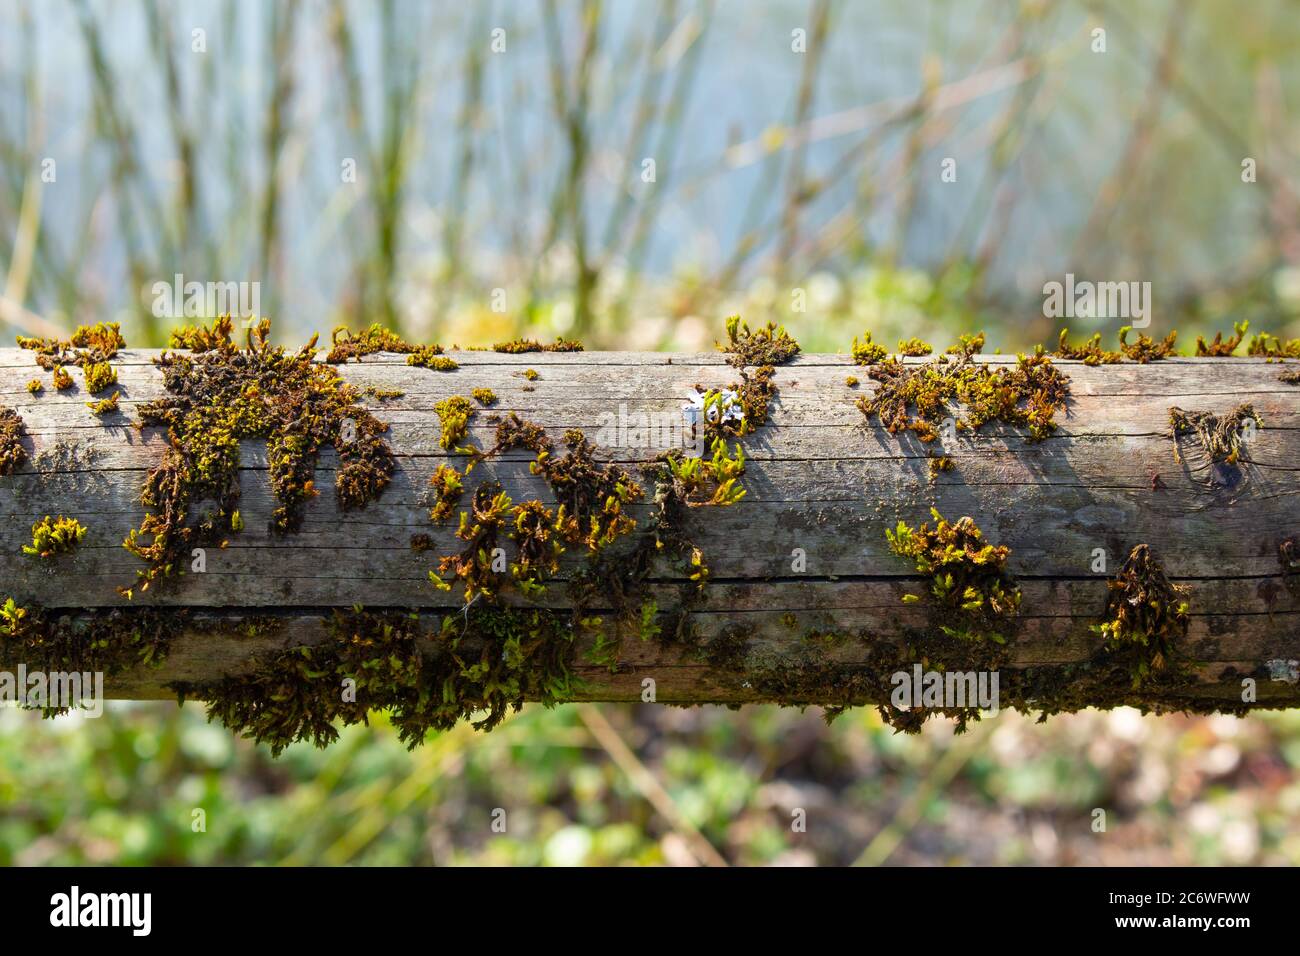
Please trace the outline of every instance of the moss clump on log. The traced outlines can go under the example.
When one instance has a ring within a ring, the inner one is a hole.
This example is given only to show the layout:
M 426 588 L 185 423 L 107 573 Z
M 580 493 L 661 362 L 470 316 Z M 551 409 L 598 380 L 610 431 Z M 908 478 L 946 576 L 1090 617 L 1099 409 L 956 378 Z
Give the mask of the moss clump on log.
M 91 326 L 79 326 L 68 340 L 49 338 L 18 336 L 16 340 L 19 348 L 34 352 L 37 364 L 48 372 L 64 366 L 85 366 L 109 362 L 127 344 L 120 331 L 120 323 L 98 323 Z
M 1119 363 L 1125 359 L 1122 352 L 1105 350 L 1101 346 L 1101 333 L 1096 333 L 1088 340 L 1080 345 L 1073 345 L 1068 342 L 1068 328 L 1063 328 L 1059 334 L 1058 346 L 1053 355 L 1066 359 L 1083 361 L 1085 365 L 1094 366 Z
M 417 349 L 411 354 L 407 356 L 407 364 L 443 372 L 454 371 L 460 367 L 454 360 L 442 354 L 441 346 L 424 346 Z
M 1173 331 L 1164 340 L 1157 342 L 1147 335 L 1139 333 L 1137 341 L 1131 344 L 1126 341 L 1132 327 L 1124 326 L 1119 331 L 1119 341 L 1121 350 L 1126 357 L 1141 364 L 1176 356 L 1175 347 L 1177 332 Z
M 468 420 L 476 411 L 468 398 L 458 395 L 454 395 L 437 402 L 433 408 L 439 419 L 441 426 L 439 445 L 442 449 L 471 453 L 473 449 L 461 445 L 468 435 Z
M 900 521 L 894 531 L 885 531 L 892 551 L 913 563 L 915 570 L 928 580 L 928 597 L 937 611 L 936 622 L 938 630 L 949 637 L 965 641 L 990 641 L 1003 645 L 1020 608 L 1021 593 L 1006 569 L 1009 548 L 988 544 L 972 518 L 966 516 L 951 524 L 936 509 L 931 509 L 934 527 L 924 522 L 915 529 Z M 919 594 L 904 595 L 904 603 L 918 603 L 925 599 Z
M 10 597 L 0 608 L 0 658 L 7 662 L 23 662 L 29 669 L 47 672 L 102 672 L 107 678 L 138 666 L 159 666 L 166 658 L 173 642 L 181 633 L 189 619 L 189 611 L 181 609 L 124 608 L 95 610 L 88 615 L 74 617 L 70 614 L 50 609 L 21 607 Z
M 403 354 L 416 352 L 419 347 L 405 341 L 398 335 L 376 322 L 369 327 L 355 333 L 343 326 L 339 326 L 334 329 L 331 336 L 331 348 L 324 360 L 331 364 L 344 364 L 350 359 L 359 361 L 365 356 L 381 352 L 389 352 Z M 436 346 L 425 346 L 436 349 L 436 354 L 441 353 L 441 348 Z
M 31 526 L 32 544 L 23 546 L 23 553 L 42 559 L 48 559 L 74 551 L 86 535 L 87 529 L 78 520 L 60 515 L 56 519 L 48 515 Z
M 411 749 L 420 744 L 429 730 L 446 730 L 478 713 L 486 714 L 473 725 L 488 731 L 529 699 L 550 706 L 573 695 L 573 678 L 570 666 L 575 630 L 569 615 L 541 609 L 519 609 L 482 606 L 444 617 L 440 628 L 432 634 L 422 627 L 417 614 L 366 612 L 360 608 L 336 612 L 327 622 L 328 639 L 320 645 L 294 647 L 259 659 L 250 675 L 210 683 L 174 685 L 180 698 L 195 695 L 207 698 L 209 718 L 280 753 L 291 743 L 306 740 L 323 747 L 337 739 L 336 721 L 346 725 L 366 723 L 371 710 L 387 710 L 401 740 Z
M 1237 464 L 1241 456 L 1243 443 L 1242 430 L 1248 421 L 1261 428 L 1264 423 L 1250 403 L 1238 406 L 1222 419 L 1208 411 L 1188 412 L 1176 407 L 1169 408 L 1171 434 L 1173 439 L 1175 461 L 1181 464 L 1182 460 L 1179 449 L 1179 439 L 1181 435 L 1194 434 L 1212 463 Z
M 121 394 L 120 391 L 106 398 L 92 402 L 85 403 L 92 413 L 100 417 L 116 413 L 120 410 L 119 405 Z
M 449 519 L 464 490 L 461 474 L 456 468 L 440 463 L 431 477 L 429 484 L 436 492 L 436 501 L 430 512 L 430 520 L 436 523 Z
M 1041 349 L 1031 356 L 1020 355 L 1014 369 L 972 362 L 974 341 L 959 343 L 956 359 L 944 355 L 922 365 L 908 365 L 894 358 L 871 365 L 867 374 L 880 385 L 873 395 L 859 398 L 856 404 L 868 420 L 874 416 L 891 435 L 908 430 L 928 444 L 939 437 L 938 427 L 944 418 L 951 417 L 958 427 L 976 430 L 993 421 L 1029 428 L 1029 440 L 1043 440 L 1056 429 L 1055 414 L 1064 409 L 1069 395 L 1069 380 Z
M 1196 357 L 1231 357 L 1241 343 L 1249 326 L 1249 321 L 1234 323 L 1234 333 L 1225 340 L 1223 332 L 1216 332 L 1213 340 L 1208 342 L 1202 337 L 1198 335 L 1195 353 Z
M 1169 581 L 1148 545 L 1142 543 L 1133 549 L 1116 578 L 1108 582 L 1108 595 L 1104 622 L 1094 627 L 1094 631 L 1102 636 L 1109 651 L 1130 664 L 1134 689 L 1138 688 L 1149 678 L 1171 667 L 1178 643 L 1186 637 L 1189 621 L 1188 589 Z
M 580 352 L 584 350 L 584 346 L 579 342 L 558 337 L 554 343 L 543 344 L 534 340 L 520 339 L 501 343 L 497 343 L 492 346 L 493 351 L 506 354 L 520 354 L 542 352 L 554 352 L 565 353 Z
M 25 432 L 23 420 L 19 414 L 10 408 L 0 405 L 0 476 L 9 476 L 26 460 L 26 452 L 22 444 L 22 437 Z
M 141 590 L 177 571 L 192 545 L 220 542 L 234 527 L 239 497 L 240 439 L 267 438 L 271 485 L 279 504 L 269 522 L 274 533 L 289 533 L 300 528 L 307 502 L 318 494 L 312 479 L 320 449 L 331 444 L 340 460 L 336 490 L 341 509 L 363 508 L 387 487 L 395 466 L 391 449 L 381 436 L 389 427 L 360 405 L 361 391 L 345 383 L 333 368 L 313 362 L 315 339 L 295 353 L 267 343 L 270 321 L 264 320 L 248 332 L 247 348 L 236 348 L 229 336 L 229 323 L 218 322 L 208 331 L 209 349 L 196 354 L 165 353 L 155 360 L 170 396 L 140 407 L 141 425 L 165 425 L 169 442 L 161 463 L 149 473 L 141 499 L 149 511 L 140 527 L 129 534 L 123 547 L 147 563 L 136 582 Z M 124 595 L 132 596 L 135 588 L 123 588 Z

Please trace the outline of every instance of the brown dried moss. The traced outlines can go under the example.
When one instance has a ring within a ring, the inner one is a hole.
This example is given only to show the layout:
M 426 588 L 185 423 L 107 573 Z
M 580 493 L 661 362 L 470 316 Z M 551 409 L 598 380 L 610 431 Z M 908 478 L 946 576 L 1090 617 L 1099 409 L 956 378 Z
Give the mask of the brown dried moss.
M 0 477 L 11 475 L 26 459 L 26 452 L 22 444 L 22 438 L 25 433 L 24 422 L 17 412 L 0 404 Z
M 1182 459 L 1179 452 L 1179 437 L 1186 434 L 1195 434 L 1202 448 L 1213 463 L 1221 462 L 1232 465 L 1238 464 L 1242 449 L 1242 427 L 1248 421 L 1261 428 L 1263 424 L 1262 419 L 1254 410 L 1252 404 L 1241 404 L 1222 419 L 1207 411 L 1188 412 L 1176 407 L 1169 408 L 1171 433 L 1173 440 L 1175 461 L 1181 463 Z

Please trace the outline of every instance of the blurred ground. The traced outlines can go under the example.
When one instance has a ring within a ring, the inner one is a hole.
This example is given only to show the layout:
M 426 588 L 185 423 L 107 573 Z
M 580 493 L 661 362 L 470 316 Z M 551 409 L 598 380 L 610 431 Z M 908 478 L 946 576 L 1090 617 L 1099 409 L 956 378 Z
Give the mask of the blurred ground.
M 380 717 L 373 727 L 348 729 L 332 750 L 295 745 L 280 760 L 204 721 L 201 705 L 120 703 L 97 719 L 68 717 L 42 722 L 39 715 L 6 708 L 0 716 L 0 864 L 63 864 L 695 864 L 702 855 L 692 827 L 732 864 L 1000 864 L 1171 865 L 1300 863 L 1300 834 L 1292 824 L 1300 807 L 1300 712 L 1237 718 L 1142 717 L 1130 709 L 1053 718 L 1043 726 L 1007 712 L 955 738 L 947 721 L 933 720 L 919 737 L 897 736 L 869 710 L 852 711 L 828 727 L 816 709 L 804 713 L 771 707 L 677 709 L 650 705 L 600 705 L 601 712 L 649 772 L 621 769 L 588 730 L 582 705 L 548 711 L 533 705 L 488 735 L 457 729 L 408 754 Z M 674 826 L 654 805 L 666 795 L 679 819 Z M 1093 832 L 1097 808 L 1105 810 L 1105 832 Z

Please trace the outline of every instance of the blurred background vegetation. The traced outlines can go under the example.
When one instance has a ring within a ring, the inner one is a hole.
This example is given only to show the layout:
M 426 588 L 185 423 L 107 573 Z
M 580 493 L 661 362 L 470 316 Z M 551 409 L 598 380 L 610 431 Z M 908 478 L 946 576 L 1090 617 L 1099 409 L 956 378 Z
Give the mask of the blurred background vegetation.
M 854 334 L 943 341 L 980 328 L 1006 350 L 1055 337 L 1042 312 L 1042 283 L 1064 277 L 1152 282 L 1155 334 L 1179 328 L 1181 342 L 1249 318 L 1254 330 L 1300 335 L 1300 135 L 1293 118 L 1300 92 L 1300 19 L 1291 0 L 1164 2 L 887 0 L 538 0 L 529 2 L 0 0 L 0 319 L 12 332 L 47 333 L 106 318 L 123 322 L 131 345 L 163 345 L 168 324 L 149 312 L 155 281 L 255 281 L 282 342 L 379 320 L 414 340 L 479 345 L 518 335 L 573 336 L 599 348 L 709 349 L 727 313 L 784 321 L 809 351 L 845 350 Z M 956 739 L 941 721 L 916 738 L 896 736 L 866 710 L 826 727 L 815 710 L 578 706 L 526 711 L 489 736 L 453 731 L 408 755 L 381 717 L 323 753 L 299 745 L 279 759 L 204 722 L 201 706 L 117 703 L 99 720 L 0 711 L 0 863 L 1300 863 L 1300 717 L 1142 718 L 1130 710 L 1056 718 L 1044 725 L 1007 713 Z M 1113 335 L 1115 323 L 1080 322 L 1074 332 Z M 957 182 L 940 180 L 944 159 L 956 159 Z M 1107 832 L 1093 832 L 1096 807 L 1107 809 Z

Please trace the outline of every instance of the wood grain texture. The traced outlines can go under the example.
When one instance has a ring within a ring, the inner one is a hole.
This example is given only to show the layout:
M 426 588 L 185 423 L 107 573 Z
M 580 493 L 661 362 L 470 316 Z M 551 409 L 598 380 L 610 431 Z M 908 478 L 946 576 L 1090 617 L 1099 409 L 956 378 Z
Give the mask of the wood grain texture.
M 1098 650 L 1091 627 L 1103 613 L 1107 575 L 1093 573 L 1094 549 L 1105 549 L 1111 574 L 1135 544 L 1150 544 L 1172 579 L 1192 588 L 1192 624 L 1184 650 L 1198 663 L 1206 697 L 1237 695 L 1239 674 L 1287 673 L 1281 662 L 1300 660 L 1300 587 L 1283 573 L 1278 546 L 1300 532 L 1300 388 L 1279 381 L 1280 366 L 1260 359 L 1188 359 L 1094 367 L 1067 360 L 1056 363 L 1070 378 L 1071 400 L 1054 436 L 1034 444 L 1012 429 L 993 427 L 962 436 L 948 450 L 957 468 L 930 480 L 925 446 L 867 422 L 854 403 L 875 386 L 845 355 L 805 355 L 778 369 L 770 423 L 745 439 L 747 497 L 732 508 L 693 508 L 691 538 L 706 554 L 713 579 L 689 614 L 704 645 L 743 624 L 750 648 L 797 659 L 809 629 L 857 635 L 829 653 L 843 667 L 864 666 L 872 642 L 899 642 L 909 630 L 926 627 L 926 611 L 901 600 L 920 583 L 907 563 L 891 553 L 884 533 L 901 519 L 916 525 L 935 507 L 948 518 L 970 515 L 992 543 L 1010 547 L 1009 569 L 1023 588 L 1023 622 L 1009 653 L 1014 668 L 1085 661 Z M 459 596 L 433 590 L 426 576 L 440 555 L 458 550 L 454 522 L 431 524 L 429 478 L 439 464 L 464 462 L 439 448 L 435 402 L 482 386 L 495 390 L 500 402 L 471 419 L 470 440 L 481 448 L 492 444 L 490 413 L 514 412 L 543 426 L 558 441 L 566 429 L 581 428 L 609 461 L 642 462 L 661 450 L 608 442 L 621 410 L 676 421 L 693 386 L 718 387 L 735 381 L 737 374 L 718 354 L 609 353 L 504 354 L 454 350 L 460 369 L 445 373 L 407 366 L 403 356 L 382 354 L 339 368 L 355 386 L 401 390 L 402 398 L 365 402 L 388 428 L 398 470 L 381 498 L 362 511 L 340 512 L 334 496 L 335 453 L 323 452 L 303 529 L 284 538 L 269 534 L 266 523 L 276 503 L 269 487 L 264 442 L 242 447 L 242 533 L 206 555 L 206 569 L 134 600 L 136 604 L 190 608 L 217 626 L 184 635 L 163 667 L 120 675 L 109 687 L 119 697 L 167 696 L 164 684 L 238 674 L 258 652 L 322 639 L 321 618 L 334 607 L 414 608 L 432 617 L 455 610 Z M 152 351 L 124 350 L 114 361 L 122 390 L 121 414 L 100 420 L 86 408 L 81 373 L 72 392 L 55 392 L 28 352 L 0 349 L 0 402 L 23 416 L 28 461 L 0 483 L 0 598 L 76 613 L 128 603 L 115 589 L 131 583 L 140 564 L 120 544 L 144 514 L 139 491 L 167 442 L 161 429 L 134 427 L 137 406 L 165 395 Z M 739 702 L 748 699 L 742 675 L 722 674 L 682 647 L 625 641 L 618 671 L 579 662 L 587 699 L 635 699 L 645 675 L 656 677 L 659 700 Z M 1264 420 L 1239 468 L 1213 464 L 1186 439 L 1176 463 L 1168 423 L 1169 407 L 1224 414 L 1248 402 Z M 50 564 L 23 556 L 32 523 L 47 514 L 76 517 L 90 530 L 78 552 Z M 529 474 L 527 452 L 478 464 L 466 485 L 497 479 L 514 500 L 554 500 L 543 480 Z M 241 638 L 234 625 L 251 614 L 282 617 L 287 627 L 270 637 Z M 681 605 L 680 577 L 665 565 L 652 584 L 662 612 Z M 1261 687 L 1261 699 L 1290 702 L 1295 685 L 1280 678 Z M 433 549 L 417 555 L 408 544 L 416 532 L 431 535 Z M 567 601 L 562 581 L 545 598 L 561 608 Z M 804 571 L 791 569 L 795 548 L 807 554 Z M 35 397 L 24 386 L 34 376 L 47 383 Z M 984 356 L 979 361 L 1008 364 L 1014 357 Z M 562 579 L 575 569 L 567 554 Z M 644 520 L 648 505 L 630 511 Z

